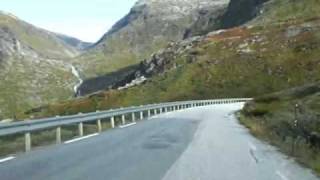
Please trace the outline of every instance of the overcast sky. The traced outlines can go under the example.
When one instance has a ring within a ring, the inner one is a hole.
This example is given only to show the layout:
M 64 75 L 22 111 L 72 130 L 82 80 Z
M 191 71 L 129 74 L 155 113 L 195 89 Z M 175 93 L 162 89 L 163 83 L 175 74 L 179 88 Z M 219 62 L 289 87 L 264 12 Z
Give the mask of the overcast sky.
M 19 17 L 19 18 L 37 26 L 56 32 L 70 35 L 85 41 L 94 42 L 98 40 L 113 24 L 128 13 L 137 0 L 0 0 L 0 10 L 2 10 L 13 14 Z

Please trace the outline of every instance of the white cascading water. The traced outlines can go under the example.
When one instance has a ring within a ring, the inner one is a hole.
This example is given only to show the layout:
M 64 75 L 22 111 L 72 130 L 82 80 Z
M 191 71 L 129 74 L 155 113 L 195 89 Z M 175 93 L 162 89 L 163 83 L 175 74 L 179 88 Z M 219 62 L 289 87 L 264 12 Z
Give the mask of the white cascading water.
M 80 92 L 78 92 L 79 87 L 80 87 L 83 82 L 83 78 L 82 80 L 79 72 L 76 68 L 76 67 L 71 64 L 70 66 L 72 71 L 72 73 L 76 78 L 77 76 L 78 81 L 79 81 L 74 87 L 74 91 L 76 95 L 80 94 Z

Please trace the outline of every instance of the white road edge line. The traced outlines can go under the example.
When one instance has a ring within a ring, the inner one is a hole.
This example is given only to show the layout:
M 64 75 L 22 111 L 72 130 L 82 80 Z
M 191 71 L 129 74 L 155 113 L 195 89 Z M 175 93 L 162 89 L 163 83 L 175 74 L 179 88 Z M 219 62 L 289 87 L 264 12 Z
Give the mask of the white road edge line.
M 3 159 L 0 159 L 0 163 L 2 163 L 15 159 L 15 157 L 11 156 Z
M 249 148 L 249 152 L 252 157 L 255 161 L 257 163 L 259 163 L 259 160 L 255 153 L 257 151 L 257 147 L 251 142 L 248 142 Z
M 248 142 L 248 144 L 251 150 L 252 149 L 253 151 L 257 151 L 257 147 L 251 142 Z
M 74 139 L 67 141 L 64 142 L 64 144 L 68 144 L 82 140 L 86 139 L 99 135 L 99 133 L 94 133 L 96 134 L 93 134 L 86 136 Z
M 126 128 L 137 124 L 135 121 L 134 123 L 130 123 L 130 124 L 119 126 L 119 128 Z
M 291 180 L 288 178 L 279 171 L 276 171 L 276 174 L 283 180 Z

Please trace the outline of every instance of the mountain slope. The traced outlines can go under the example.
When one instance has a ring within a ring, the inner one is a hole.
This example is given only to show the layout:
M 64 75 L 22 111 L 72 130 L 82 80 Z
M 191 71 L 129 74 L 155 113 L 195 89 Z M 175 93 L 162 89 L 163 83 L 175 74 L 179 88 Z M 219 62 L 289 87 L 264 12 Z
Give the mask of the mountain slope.
M 78 51 L 66 44 L 55 36 L 55 34 L 33 26 L 25 22 L 10 14 L 1 12 L 0 15 L 0 119 L 9 117 L 13 118 L 15 113 L 22 110 L 45 103 L 51 102 L 68 98 L 73 96 L 73 85 L 77 83 L 77 80 L 72 73 L 69 59 L 77 55 Z
M 186 30 L 197 18 L 200 10 L 209 9 L 215 9 L 218 11 L 227 7 L 229 0 L 174 0 L 176 1 L 166 0 L 159 1 L 153 0 L 141 0 L 136 3 L 127 16 L 126 16 L 113 26 L 111 30 L 102 37 L 89 52 L 78 58 L 75 60 L 79 63 L 79 67 L 84 70 L 84 74 L 89 78 L 105 74 L 123 68 L 141 61 L 149 56 L 154 52 L 164 47 L 169 42 L 183 39 Z
M 61 34 L 56 34 L 56 37 L 60 39 L 66 44 L 80 51 L 83 51 L 87 49 L 93 45 L 93 43 L 85 42 L 82 41 L 76 38 Z
M 65 44 L 59 39 L 55 37 L 55 34 L 33 26 L 19 19 L 13 15 L 8 13 L 0 12 L 0 17 L 1 33 L 4 38 L 1 38 L 3 46 L 11 46 L 1 49 L 1 52 L 8 55 L 15 54 L 27 53 L 27 55 L 34 56 L 38 55 L 50 58 L 68 58 L 77 55 L 77 51 L 71 47 Z M 13 46 L 19 47 L 22 49 L 17 49 L 13 48 Z

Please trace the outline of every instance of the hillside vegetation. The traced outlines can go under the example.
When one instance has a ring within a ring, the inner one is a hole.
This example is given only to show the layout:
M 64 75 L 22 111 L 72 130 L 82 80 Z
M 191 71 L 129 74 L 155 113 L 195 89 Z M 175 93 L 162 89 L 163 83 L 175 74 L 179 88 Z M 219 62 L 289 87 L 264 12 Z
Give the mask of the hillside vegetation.
M 247 104 L 241 114 L 240 121 L 250 129 L 253 134 L 279 147 L 281 151 L 294 156 L 298 161 L 316 170 L 320 175 L 320 119 L 320 83 L 316 83 L 314 84 L 306 85 L 296 88 L 258 97 L 254 101 Z
M 87 112 L 99 109 L 157 102 L 190 99 L 203 99 L 223 97 L 252 97 L 301 85 L 319 80 L 320 76 L 320 50 L 320 20 L 316 18 L 305 21 L 295 21 L 276 23 L 262 26 L 258 25 L 254 26 L 235 28 L 220 32 L 212 33 L 206 36 L 169 45 L 167 49 L 161 51 L 147 61 L 146 71 L 151 67 L 155 67 L 154 73 L 146 74 L 150 77 L 144 84 L 120 91 L 115 90 L 103 92 L 79 99 L 49 105 L 39 109 L 34 113 L 29 113 L 25 115 L 48 116 L 59 114 L 63 115 L 81 112 Z

